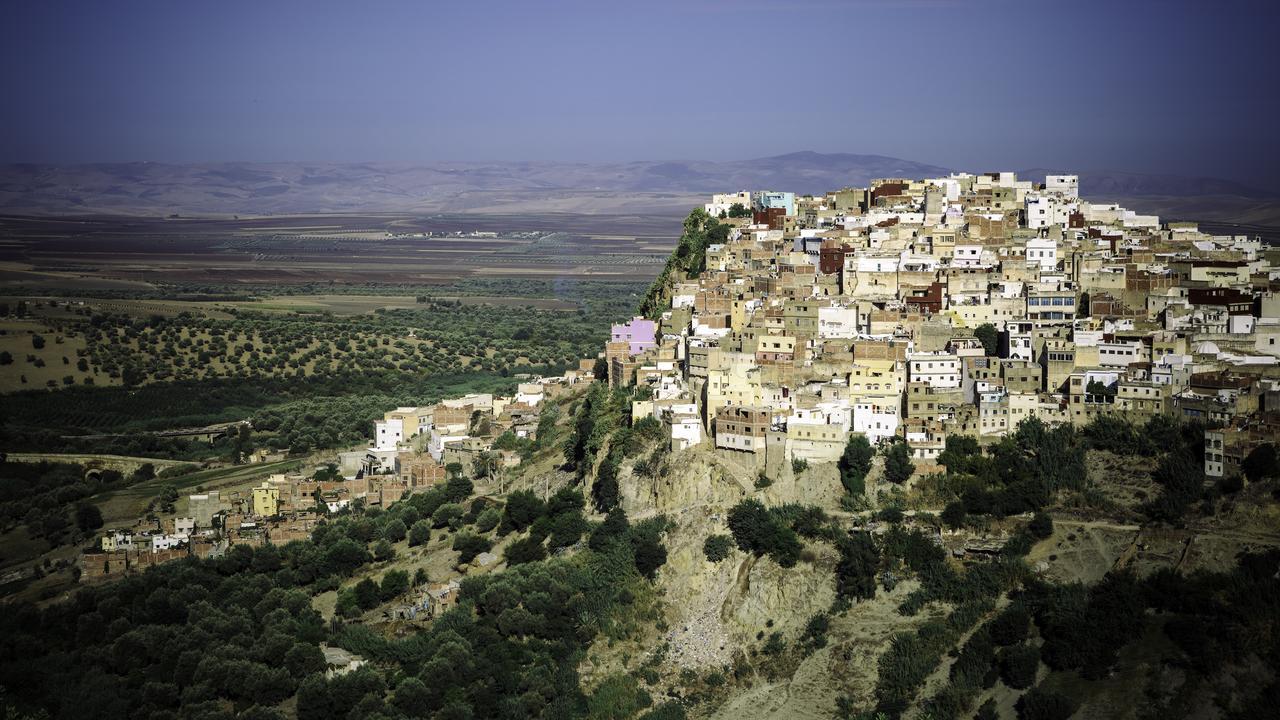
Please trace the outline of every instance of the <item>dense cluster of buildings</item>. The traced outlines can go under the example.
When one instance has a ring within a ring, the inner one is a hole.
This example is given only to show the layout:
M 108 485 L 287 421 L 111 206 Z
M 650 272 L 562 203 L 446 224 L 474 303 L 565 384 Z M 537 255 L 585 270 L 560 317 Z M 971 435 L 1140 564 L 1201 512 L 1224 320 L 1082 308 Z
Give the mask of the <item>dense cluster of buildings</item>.
M 1280 262 L 1280 252 L 1248 237 L 1210 235 L 1191 223 L 1166 223 L 1110 203 L 1084 200 L 1075 175 L 1050 175 L 1038 183 L 1005 172 L 924 179 L 887 179 L 814 197 L 768 191 L 715 195 L 703 210 L 733 228 L 724 243 L 707 246 L 704 272 L 675 280 L 660 316 L 615 327 L 605 352 L 612 384 L 650 386 L 652 399 L 635 402 L 633 417 L 652 415 L 668 423 L 673 449 L 704 443 L 770 469 L 797 459 L 824 463 L 838 458 L 852 432 L 875 440 L 904 439 L 918 464 L 933 463 L 951 433 L 989 441 L 1012 431 L 1025 418 L 1082 425 L 1105 413 L 1140 421 L 1163 412 L 1199 419 L 1213 428 L 1206 437 L 1205 472 L 1212 477 L 1234 474 L 1253 445 L 1280 437 Z

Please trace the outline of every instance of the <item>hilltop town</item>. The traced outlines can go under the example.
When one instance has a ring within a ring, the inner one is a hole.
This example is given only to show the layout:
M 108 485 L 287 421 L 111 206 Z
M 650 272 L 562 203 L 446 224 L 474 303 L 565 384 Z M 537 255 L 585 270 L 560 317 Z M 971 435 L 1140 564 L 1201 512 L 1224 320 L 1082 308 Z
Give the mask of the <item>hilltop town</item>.
M 615 325 L 601 355 L 560 376 L 527 380 L 510 398 L 478 393 L 422 407 L 397 407 L 376 423 L 370 448 L 346 452 L 314 474 L 276 474 L 246 492 L 192 494 L 181 513 L 159 519 L 145 530 L 112 530 L 81 559 L 84 580 L 105 579 L 190 554 L 214 557 L 233 544 L 283 543 L 308 537 L 320 518 L 352 506 L 381 508 L 458 475 L 498 480 L 530 457 L 540 428 L 556 421 L 541 414 L 545 399 L 592 378 L 635 389 L 630 422 L 650 417 L 660 422 L 673 453 L 704 444 L 765 478 L 841 459 L 851 436 L 906 447 L 905 475 L 935 473 L 949 437 L 970 437 L 984 445 L 1009 434 L 1025 419 L 1082 426 L 1108 414 L 1136 424 L 1166 414 L 1206 423 L 1203 474 L 1210 481 L 1241 476 L 1241 463 L 1260 446 L 1280 437 L 1280 308 L 1278 252 L 1249 237 L 1201 234 L 1193 223 L 1170 223 L 1111 204 L 1083 200 L 1076 175 L 1049 175 L 1043 184 L 1020 180 L 1011 172 L 914 180 L 888 179 L 812 197 L 777 191 L 719 194 L 689 216 L 681 243 L 645 301 L 646 315 Z
M 647 316 L 616 327 L 606 351 L 610 383 L 653 387 L 653 401 L 637 402 L 632 417 L 651 414 L 670 423 L 673 449 L 705 442 L 752 456 L 760 466 L 836 461 L 852 432 L 877 443 L 904 441 L 919 472 L 934 464 L 950 436 L 969 436 L 985 443 L 1010 433 L 1026 418 L 1083 426 L 1102 414 L 1137 422 L 1166 413 L 1211 424 L 1203 469 L 1209 479 L 1238 475 L 1241 461 L 1263 441 L 1276 439 L 1280 381 L 1280 253 L 1249 237 L 1205 235 L 1192 223 L 1167 223 L 1110 203 L 1083 200 L 1076 175 L 1050 175 L 1037 184 L 1005 172 L 914 180 L 888 179 L 815 197 L 765 191 L 718 195 L 686 221 L 686 238 L 646 303 Z

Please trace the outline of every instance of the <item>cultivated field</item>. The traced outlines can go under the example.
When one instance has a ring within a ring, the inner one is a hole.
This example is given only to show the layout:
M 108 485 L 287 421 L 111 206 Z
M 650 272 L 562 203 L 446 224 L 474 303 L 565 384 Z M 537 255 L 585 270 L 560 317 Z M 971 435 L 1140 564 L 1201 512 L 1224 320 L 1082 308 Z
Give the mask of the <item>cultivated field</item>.
M 312 282 L 336 285 L 360 283 L 440 284 L 471 277 L 592 277 L 624 280 L 651 279 L 660 269 L 681 227 L 678 215 L 581 215 L 565 213 L 415 216 L 399 214 L 283 216 L 227 219 L 86 217 L 65 218 L 0 217 L 0 288 L 53 288 L 61 292 L 138 291 L 162 285 L 295 285 Z

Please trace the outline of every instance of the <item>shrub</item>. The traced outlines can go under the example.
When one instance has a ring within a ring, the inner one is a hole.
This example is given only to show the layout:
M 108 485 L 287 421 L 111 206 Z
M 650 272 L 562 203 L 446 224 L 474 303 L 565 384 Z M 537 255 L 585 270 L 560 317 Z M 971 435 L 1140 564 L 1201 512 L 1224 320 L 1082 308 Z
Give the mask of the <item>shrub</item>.
M 891 506 L 880 511 L 877 515 L 879 520 L 893 524 L 901 523 L 905 517 L 904 513 L 899 507 Z
M 727 558 L 733 546 L 733 538 L 727 535 L 710 535 L 704 542 L 704 554 L 709 561 L 714 562 L 719 562 Z
M 408 537 L 410 546 L 416 546 L 423 545 L 429 542 L 431 534 L 431 523 L 426 520 L 418 520 L 410 529 Z
M 475 528 L 478 533 L 487 533 L 495 528 L 499 523 L 501 519 L 501 513 L 495 508 L 490 508 L 484 509 L 477 517 L 475 523 Z
M 1037 686 L 1026 693 L 1020 698 L 1016 705 L 1019 720 L 1068 720 L 1076 709 L 1076 705 L 1071 699 L 1064 695 L 1053 691 L 1045 690 Z
M 1018 644 L 1025 640 L 1028 634 L 1030 625 L 1030 615 L 1024 606 L 1019 603 L 1014 603 L 1008 607 L 990 622 L 990 633 L 992 642 L 999 646 L 1009 646 Z
M 880 558 L 872 538 L 867 533 L 859 533 L 841 538 L 838 544 L 840 559 L 836 567 L 838 597 L 846 599 L 870 599 L 875 597 L 875 577 Z
M 967 518 L 967 513 L 964 503 L 960 499 L 947 504 L 941 514 L 942 521 L 950 528 L 957 529 L 964 526 Z
M 478 555 L 491 549 L 493 544 L 487 539 L 465 532 L 461 532 L 454 537 L 452 548 L 460 553 L 458 560 L 459 564 L 470 563 Z
M 397 518 L 388 522 L 383 529 L 383 538 L 392 543 L 404 540 L 407 535 L 407 529 L 405 524 L 401 519 Z
M 1038 540 L 1046 539 L 1052 535 L 1054 527 L 1052 517 L 1046 513 L 1042 512 L 1037 512 L 1027 526 L 1027 530 L 1032 536 Z
M 794 531 L 779 521 L 760 503 L 754 500 L 743 500 L 733 507 L 728 514 L 728 524 L 736 543 L 740 549 L 759 555 L 769 554 L 782 567 L 792 567 L 798 561 L 801 545 Z
M 504 557 L 509 566 L 538 561 L 545 559 L 547 555 L 545 548 L 539 538 L 529 537 L 512 542 L 505 550 Z
M 447 503 L 437 508 L 431 517 L 432 526 L 437 529 L 452 525 L 462 517 L 464 513 L 464 509 L 461 505 L 454 503 Z
M 1039 665 L 1040 653 L 1038 648 L 1028 645 L 1019 645 L 1002 650 L 1000 654 L 1000 677 L 1008 687 L 1016 689 L 1024 689 L 1030 687 L 1035 681 Z
M 874 452 L 867 438 L 861 434 L 855 434 L 850 436 L 843 453 L 838 462 L 838 467 L 842 484 L 848 494 L 858 496 L 865 495 L 865 477 L 871 467 Z
M 904 442 L 894 442 L 886 455 L 884 476 L 888 481 L 897 484 L 902 484 L 909 480 L 914 472 L 914 465 L 911 459 L 909 446 Z

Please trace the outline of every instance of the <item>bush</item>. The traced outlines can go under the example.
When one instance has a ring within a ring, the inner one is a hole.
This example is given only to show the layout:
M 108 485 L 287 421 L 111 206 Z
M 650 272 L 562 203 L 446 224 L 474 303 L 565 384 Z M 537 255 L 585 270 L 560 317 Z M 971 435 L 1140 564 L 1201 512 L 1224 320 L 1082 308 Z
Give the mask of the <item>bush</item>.
M 408 537 L 410 546 L 416 546 L 423 545 L 429 542 L 431 535 L 431 523 L 426 520 L 418 520 L 410 529 Z
M 495 528 L 499 523 L 501 519 L 501 513 L 495 508 L 490 508 L 484 509 L 477 517 L 475 523 L 475 528 L 478 533 L 487 533 Z
M 842 484 L 847 494 L 861 496 L 865 494 L 865 477 L 871 467 L 874 452 L 867 438 L 861 434 L 855 434 L 850 436 L 843 453 L 837 464 Z
M 949 527 L 953 529 L 958 529 L 964 526 L 967 518 L 967 512 L 963 501 L 957 500 L 947 504 L 941 514 L 942 521 Z
M 548 556 L 540 538 L 528 537 L 513 542 L 505 550 L 504 557 L 509 567 L 542 560 Z
M 521 532 L 543 515 L 545 508 L 544 502 L 531 491 L 525 490 L 519 490 L 511 493 L 507 498 L 499 533 L 504 535 L 512 531 Z
M 388 522 L 383 529 L 383 538 L 392 543 L 398 542 L 405 539 L 407 535 L 407 529 L 405 524 L 401 519 L 397 518 Z
M 793 567 L 798 560 L 802 547 L 796 533 L 777 519 L 760 502 L 753 500 L 743 500 L 733 507 L 728 514 L 728 524 L 738 547 L 757 556 L 768 554 L 782 567 Z
M 793 458 L 792 463 L 792 468 L 793 474 L 798 475 L 808 470 L 809 464 L 807 460 L 803 458 Z
M 657 570 L 667 562 L 667 550 L 661 542 L 661 535 L 667 524 L 663 517 L 642 522 L 631 528 L 629 532 L 629 537 L 632 547 L 635 567 L 640 574 L 651 581 L 656 575 Z
M 992 642 L 1001 647 L 1017 645 L 1027 638 L 1030 626 L 1030 615 L 1024 606 L 1018 603 L 1014 603 L 1008 607 L 990 622 L 990 634 Z
M 914 465 L 911 459 L 909 446 L 904 442 L 894 442 L 886 455 L 884 476 L 886 480 L 895 484 L 902 484 L 909 480 L 914 472 Z
M 1027 526 L 1027 529 L 1031 536 L 1038 540 L 1046 539 L 1052 535 L 1054 527 L 1052 517 L 1046 513 L 1042 512 L 1037 512 Z
M 1016 689 L 1025 689 L 1031 686 L 1035 681 L 1039 665 L 1040 653 L 1038 648 L 1028 645 L 1018 645 L 1002 650 L 999 657 L 1000 663 L 1000 677 L 1008 687 Z
M 904 512 L 899 507 L 891 506 L 880 511 L 877 515 L 879 520 L 893 524 L 899 524 L 904 520 L 905 516 Z
M 491 549 L 493 544 L 487 539 L 465 532 L 460 532 L 453 540 L 452 548 L 460 553 L 458 564 L 470 563 L 478 555 Z
M 838 546 L 840 558 L 836 568 L 838 597 L 845 599 L 872 599 L 875 595 L 875 577 L 880 560 L 880 556 L 870 535 L 866 533 L 857 533 L 840 539 Z
M 587 545 L 593 550 L 599 552 L 605 551 L 610 543 L 623 537 L 628 533 L 630 526 L 624 510 L 618 507 L 609 511 L 604 521 L 591 531 Z
M 704 554 L 709 561 L 714 562 L 720 562 L 728 557 L 733 546 L 733 538 L 727 535 L 710 535 L 704 542 Z
M 437 508 L 431 517 L 432 526 L 437 529 L 451 526 L 463 516 L 464 510 L 461 505 L 454 503 L 447 503 Z
M 1019 720 L 1068 720 L 1074 713 L 1077 705 L 1068 697 L 1059 693 L 1043 689 L 1038 686 L 1025 693 L 1016 704 Z

